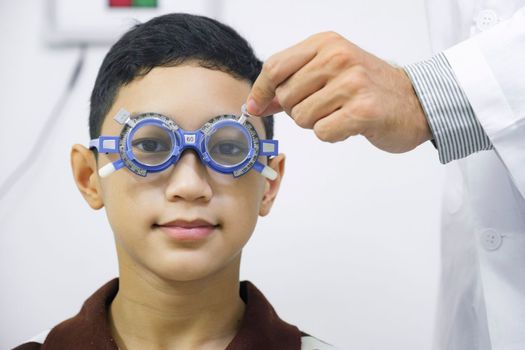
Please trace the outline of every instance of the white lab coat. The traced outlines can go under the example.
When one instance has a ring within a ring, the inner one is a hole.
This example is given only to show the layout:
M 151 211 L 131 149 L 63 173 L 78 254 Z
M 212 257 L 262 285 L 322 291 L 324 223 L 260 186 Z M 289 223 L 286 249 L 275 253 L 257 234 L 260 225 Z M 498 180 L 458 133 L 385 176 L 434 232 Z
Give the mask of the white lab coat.
M 525 0 L 427 0 L 427 7 L 432 47 L 435 52 L 444 51 L 478 118 L 496 151 L 484 151 L 447 165 L 448 173 L 443 202 L 441 251 L 442 255 L 441 283 L 434 344 L 435 350 L 525 350 Z

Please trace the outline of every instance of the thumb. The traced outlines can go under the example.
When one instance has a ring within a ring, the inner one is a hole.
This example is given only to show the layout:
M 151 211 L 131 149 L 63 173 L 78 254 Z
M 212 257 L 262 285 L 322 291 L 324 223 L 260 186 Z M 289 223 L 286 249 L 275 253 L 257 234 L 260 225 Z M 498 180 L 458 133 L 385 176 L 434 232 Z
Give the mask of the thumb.
M 280 107 L 276 99 L 275 90 L 276 88 L 273 83 L 268 77 L 264 69 L 256 80 L 253 85 L 247 101 L 247 110 L 249 114 L 257 116 L 263 116 L 263 113 L 273 104 L 272 110 L 275 109 L 276 104 Z M 266 115 L 271 114 L 271 113 L 266 113 Z
M 258 113 L 254 113 L 253 110 L 259 107 L 255 107 L 255 103 L 251 95 L 248 99 L 247 106 L 246 104 L 247 111 L 250 115 L 263 117 L 281 112 L 283 111 L 283 107 L 280 104 L 276 96 L 272 99 L 265 109 Z

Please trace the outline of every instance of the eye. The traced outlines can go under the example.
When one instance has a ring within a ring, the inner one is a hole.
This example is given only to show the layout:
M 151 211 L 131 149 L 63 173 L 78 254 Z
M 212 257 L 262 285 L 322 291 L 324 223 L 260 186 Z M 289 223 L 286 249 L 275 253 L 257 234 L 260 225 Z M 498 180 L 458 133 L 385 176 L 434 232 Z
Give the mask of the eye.
M 141 139 L 133 141 L 132 145 L 140 150 L 140 151 L 145 152 L 153 153 L 154 152 L 165 152 L 170 150 L 170 148 L 168 144 L 167 144 L 162 140 L 158 139 L 148 138 L 149 139 L 143 138 L 145 139 Z
M 229 141 L 223 141 L 225 142 L 220 142 L 216 144 L 212 147 L 211 152 L 217 154 L 225 156 L 230 156 L 235 157 L 241 155 L 245 155 L 247 152 L 246 148 L 242 145 Z

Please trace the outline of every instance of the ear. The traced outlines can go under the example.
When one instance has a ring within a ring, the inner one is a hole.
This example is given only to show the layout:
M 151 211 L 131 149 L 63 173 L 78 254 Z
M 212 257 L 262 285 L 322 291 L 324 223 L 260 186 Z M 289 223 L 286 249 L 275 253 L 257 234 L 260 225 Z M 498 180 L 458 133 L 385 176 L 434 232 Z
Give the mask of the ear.
M 278 174 L 275 180 L 266 179 L 266 183 L 264 192 L 259 212 L 259 216 L 264 216 L 268 215 L 270 211 L 279 190 L 282 179 L 284 175 L 285 169 L 285 154 L 280 154 L 275 157 L 269 160 L 268 165 Z
M 74 180 L 77 186 L 84 198 L 91 208 L 95 209 L 99 209 L 103 207 L 103 203 L 101 193 L 101 188 L 99 183 L 98 168 L 94 153 L 82 145 L 76 144 L 71 148 L 71 164 Z

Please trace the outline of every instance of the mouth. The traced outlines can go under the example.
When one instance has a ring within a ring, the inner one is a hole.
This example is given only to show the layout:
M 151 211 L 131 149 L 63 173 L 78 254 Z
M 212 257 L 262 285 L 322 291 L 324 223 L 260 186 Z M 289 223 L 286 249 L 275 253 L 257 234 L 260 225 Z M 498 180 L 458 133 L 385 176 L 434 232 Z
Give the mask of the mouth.
M 203 219 L 187 220 L 181 220 L 177 220 L 161 224 L 154 224 L 153 227 L 158 228 L 169 237 L 178 241 L 186 242 L 191 241 L 197 241 L 202 240 L 210 236 L 220 225 L 208 221 Z

